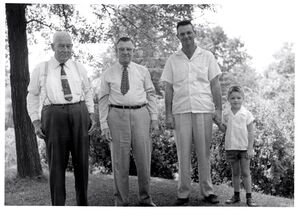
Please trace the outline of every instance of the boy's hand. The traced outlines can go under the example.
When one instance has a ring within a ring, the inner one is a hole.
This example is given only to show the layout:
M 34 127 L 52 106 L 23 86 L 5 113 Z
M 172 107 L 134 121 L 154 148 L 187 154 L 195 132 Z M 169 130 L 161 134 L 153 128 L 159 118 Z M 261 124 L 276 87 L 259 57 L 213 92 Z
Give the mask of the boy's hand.
M 255 154 L 253 148 L 249 148 L 251 149 L 247 149 L 247 154 L 249 159 L 253 157 Z

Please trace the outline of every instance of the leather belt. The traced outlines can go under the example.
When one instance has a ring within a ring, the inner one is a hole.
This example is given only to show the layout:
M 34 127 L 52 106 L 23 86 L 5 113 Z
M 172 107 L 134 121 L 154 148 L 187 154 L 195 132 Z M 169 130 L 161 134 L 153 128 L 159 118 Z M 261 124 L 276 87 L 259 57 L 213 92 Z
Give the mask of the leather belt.
M 82 103 L 85 101 L 80 101 L 78 102 L 72 103 L 58 104 L 49 104 L 52 106 L 66 106 L 78 104 Z
M 110 104 L 110 107 L 112 107 L 120 109 L 139 109 L 145 106 L 146 106 L 146 104 L 138 105 L 129 106 L 123 105 L 116 105 Z

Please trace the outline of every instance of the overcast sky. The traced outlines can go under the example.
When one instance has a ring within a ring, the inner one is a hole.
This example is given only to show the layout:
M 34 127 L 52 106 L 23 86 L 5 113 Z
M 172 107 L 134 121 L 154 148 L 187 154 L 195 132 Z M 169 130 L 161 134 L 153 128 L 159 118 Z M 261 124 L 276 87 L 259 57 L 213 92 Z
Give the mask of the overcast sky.
M 282 47 L 284 42 L 295 43 L 297 36 L 296 29 L 300 27 L 296 22 L 296 6 L 295 1 L 265 1 L 267 0 L 258 2 L 256 1 L 224 1 L 216 13 L 209 13 L 205 15 L 206 19 L 211 22 L 221 26 L 229 37 L 236 37 L 244 41 L 249 54 L 253 57 L 253 66 L 260 71 L 268 66 L 273 59 L 272 55 Z

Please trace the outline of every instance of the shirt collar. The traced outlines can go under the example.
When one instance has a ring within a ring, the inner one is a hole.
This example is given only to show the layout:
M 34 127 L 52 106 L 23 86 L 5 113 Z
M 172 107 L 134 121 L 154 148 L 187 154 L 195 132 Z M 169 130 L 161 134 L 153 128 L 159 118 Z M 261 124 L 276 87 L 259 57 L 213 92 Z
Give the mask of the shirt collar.
M 53 63 L 53 67 L 57 68 L 58 66 L 59 68 L 60 64 L 55 57 L 52 57 L 51 60 L 52 65 Z M 72 60 L 68 59 L 64 64 L 65 67 L 69 68 L 70 66 L 70 61 Z
M 202 54 L 204 50 L 201 48 L 197 46 L 195 51 L 193 55 L 193 57 L 198 55 Z M 178 50 L 175 54 L 179 56 L 185 56 L 185 54 L 182 50 L 181 48 L 180 50 Z
M 234 115 L 241 114 L 246 114 L 246 108 L 242 105 L 239 111 L 236 111 L 238 112 Z M 233 114 L 230 106 L 229 109 L 230 113 L 232 113 Z
M 121 71 L 122 69 L 123 71 L 123 65 L 118 62 L 117 61 L 117 65 Z M 127 70 L 129 70 L 132 66 L 133 62 L 131 61 L 128 65 Z

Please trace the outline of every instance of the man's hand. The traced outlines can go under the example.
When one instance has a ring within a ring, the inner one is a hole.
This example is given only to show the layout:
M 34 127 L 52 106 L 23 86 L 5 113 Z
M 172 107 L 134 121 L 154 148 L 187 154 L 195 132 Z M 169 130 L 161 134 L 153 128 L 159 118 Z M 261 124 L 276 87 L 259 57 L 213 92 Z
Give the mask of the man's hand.
M 214 115 L 213 114 L 213 119 L 217 120 L 217 121 L 221 122 L 222 118 L 222 110 L 218 109 L 216 109 Z
M 151 127 L 151 132 L 155 135 L 159 135 L 159 129 L 158 120 L 151 120 L 151 124 L 150 129 Z
M 96 127 L 96 121 L 94 119 L 94 113 L 90 113 L 91 126 L 90 127 L 88 131 L 89 136 L 90 135 L 93 135 L 94 131 L 95 133 Z
M 168 115 L 170 116 L 166 116 L 165 125 L 167 130 L 168 129 L 174 129 L 175 127 L 175 123 L 173 115 Z
M 105 128 L 107 129 L 103 129 L 101 133 L 101 135 L 105 137 L 105 139 L 111 142 L 112 140 L 111 134 L 109 128 Z
M 35 133 L 39 138 L 44 139 L 45 139 L 45 136 L 43 132 L 42 133 L 41 121 L 37 119 L 38 120 L 34 120 L 33 122 Z

